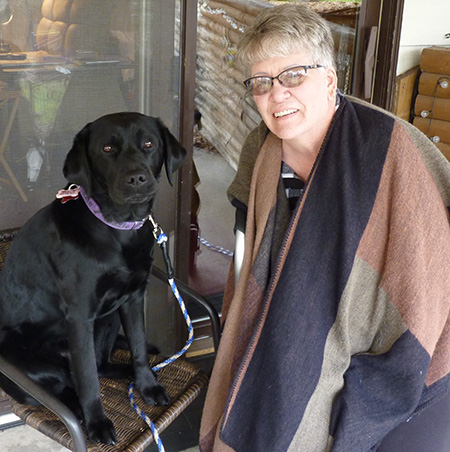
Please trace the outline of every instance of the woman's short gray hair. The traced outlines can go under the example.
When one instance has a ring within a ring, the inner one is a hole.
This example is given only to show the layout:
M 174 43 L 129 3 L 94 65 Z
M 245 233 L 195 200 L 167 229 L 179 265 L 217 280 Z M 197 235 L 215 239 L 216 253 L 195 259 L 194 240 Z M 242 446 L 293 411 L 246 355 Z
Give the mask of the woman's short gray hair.
M 293 53 L 308 50 L 314 61 L 301 62 L 305 64 L 320 64 L 324 66 L 334 66 L 334 43 L 331 31 L 325 19 L 304 5 L 289 3 L 263 9 L 257 16 L 254 23 L 245 29 L 237 50 L 237 57 L 247 66 L 278 56 L 287 56 Z

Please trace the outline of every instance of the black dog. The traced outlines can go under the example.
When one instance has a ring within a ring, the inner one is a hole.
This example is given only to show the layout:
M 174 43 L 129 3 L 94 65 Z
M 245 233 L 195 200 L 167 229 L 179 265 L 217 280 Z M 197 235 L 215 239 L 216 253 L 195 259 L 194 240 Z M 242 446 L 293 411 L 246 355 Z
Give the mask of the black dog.
M 77 135 L 66 159 L 63 172 L 69 182 L 76 185 L 41 210 L 26 223 L 12 243 L 4 269 L 0 274 L 0 353 L 60 399 L 84 419 L 89 437 L 92 441 L 114 444 L 116 440 L 115 428 L 105 414 L 100 398 L 98 376 L 121 378 L 130 376 L 130 368 L 110 363 L 110 358 L 121 324 L 133 358 L 132 373 L 136 386 L 147 404 L 168 405 L 169 397 L 148 365 L 143 314 L 143 299 L 152 262 L 153 237 L 151 224 L 144 219 L 150 214 L 157 189 L 159 175 L 164 164 L 170 183 L 173 174 L 183 163 L 186 152 L 159 120 L 137 113 L 118 113 L 105 116 L 85 126 Z M 3 376 L 0 386 L 19 402 L 31 404 L 36 402 Z

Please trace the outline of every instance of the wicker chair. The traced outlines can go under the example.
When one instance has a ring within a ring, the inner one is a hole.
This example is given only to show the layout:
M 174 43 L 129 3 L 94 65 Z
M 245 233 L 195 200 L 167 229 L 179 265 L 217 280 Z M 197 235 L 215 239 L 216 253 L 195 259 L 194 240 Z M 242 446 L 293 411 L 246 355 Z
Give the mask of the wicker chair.
M 77 419 L 67 407 L 31 380 L 17 368 L 0 356 L 0 371 L 41 403 L 40 407 L 23 405 L 11 400 L 13 412 L 26 423 L 67 448 L 76 452 L 142 452 L 153 442 L 153 435 L 147 424 L 133 411 L 128 398 L 129 381 L 100 379 L 102 401 L 107 415 L 114 424 L 118 435 L 117 445 L 111 446 L 88 442 L 82 427 Z M 207 385 L 208 377 L 199 368 L 184 360 L 180 359 L 158 371 L 158 379 L 168 391 L 172 401 L 168 407 L 156 407 L 145 405 L 136 390 L 135 401 L 151 419 L 160 433 L 194 400 Z M 219 320 L 215 309 L 205 300 L 178 280 L 177 285 L 181 294 L 198 303 L 206 310 L 211 320 L 214 344 L 216 348 L 219 340 Z M 0 271 L 12 240 L 17 233 L 17 229 L 0 231 Z M 130 362 L 129 351 L 117 350 L 113 358 L 118 362 Z M 152 366 L 163 360 L 161 356 L 149 355 L 149 361 Z M 164 279 L 166 274 L 156 267 L 153 272 L 156 277 Z M 5 395 L 0 388 L 0 395 Z

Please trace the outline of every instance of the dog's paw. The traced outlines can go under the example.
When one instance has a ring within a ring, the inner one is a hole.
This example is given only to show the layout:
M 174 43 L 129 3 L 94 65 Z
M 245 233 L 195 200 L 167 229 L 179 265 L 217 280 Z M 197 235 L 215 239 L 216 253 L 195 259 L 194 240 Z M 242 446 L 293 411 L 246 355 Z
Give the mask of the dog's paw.
M 149 405 L 164 406 L 169 405 L 170 401 L 170 397 L 165 389 L 161 385 L 157 384 L 156 385 L 147 387 L 139 390 L 140 393 L 145 403 Z
M 108 445 L 115 445 L 117 441 L 117 437 L 115 429 L 112 423 L 109 419 L 105 418 L 104 419 L 93 421 L 86 424 L 86 427 L 89 439 L 93 442 L 98 443 L 102 443 Z

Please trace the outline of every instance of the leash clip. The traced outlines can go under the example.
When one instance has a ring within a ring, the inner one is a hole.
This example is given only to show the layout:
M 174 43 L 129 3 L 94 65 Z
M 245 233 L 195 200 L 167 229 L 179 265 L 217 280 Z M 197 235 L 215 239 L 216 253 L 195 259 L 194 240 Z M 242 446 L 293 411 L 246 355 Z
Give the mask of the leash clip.
M 153 228 L 152 232 L 154 237 L 158 244 L 160 246 L 162 242 L 166 242 L 167 241 L 167 237 L 164 233 L 161 227 L 156 223 L 151 214 L 150 215 L 149 213 L 148 218 L 151 223 Z
M 167 270 L 168 278 L 172 279 L 174 274 L 172 266 L 170 260 L 167 247 L 168 238 L 161 228 L 154 220 L 151 214 L 149 214 L 148 219 L 151 223 L 153 227 L 153 235 L 157 243 L 160 247 L 162 251 Z

